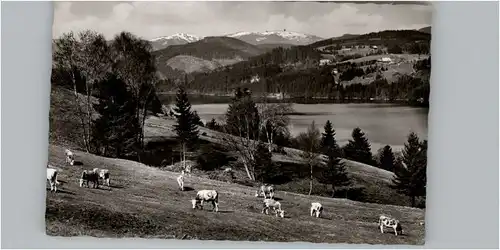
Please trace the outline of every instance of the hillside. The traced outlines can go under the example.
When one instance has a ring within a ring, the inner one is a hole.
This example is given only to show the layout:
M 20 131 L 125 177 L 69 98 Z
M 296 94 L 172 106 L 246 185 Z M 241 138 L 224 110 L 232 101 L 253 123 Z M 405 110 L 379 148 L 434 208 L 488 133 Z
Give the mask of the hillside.
M 51 145 L 60 145 L 68 147 L 72 149 L 81 149 L 81 131 L 73 104 L 72 91 L 59 87 L 53 87 L 51 95 L 50 122 L 50 134 L 49 141 Z M 361 200 L 388 204 L 401 205 L 406 205 L 409 199 L 397 193 L 388 186 L 393 175 L 390 172 L 360 163 L 345 160 L 348 173 L 353 179 L 355 186 L 363 189 L 364 197 L 352 197 Z M 302 160 L 299 156 L 300 150 L 286 148 L 287 155 L 273 153 L 273 161 L 281 164 L 283 172 L 291 179 L 279 185 L 279 189 L 302 193 L 306 193 L 309 185 L 308 180 L 304 179 L 308 176 L 308 167 L 302 164 Z M 172 129 L 174 122 L 173 120 L 151 116 L 146 120 L 145 135 L 145 141 L 167 141 L 172 139 L 175 135 Z M 203 127 L 199 127 L 201 140 L 216 145 L 223 145 L 225 142 L 220 139 L 222 137 L 221 133 Z M 178 144 L 171 144 L 165 143 L 156 151 L 159 155 L 159 159 L 149 159 L 150 164 L 158 164 L 165 158 L 169 158 L 169 153 L 164 151 L 164 148 L 174 147 Z M 330 190 L 326 185 L 315 183 L 315 193 L 323 195 L 330 195 Z M 235 169 L 236 172 L 242 173 L 243 169 Z M 243 173 L 240 181 L 246 180 Z
M 192 74 L 188 86 L 191 93 L 218 94 L 227 94 L 229 90 L 239 87 L 249 89 L 253 92 L 259 94 L 263 93 L 268 94 L 283 93 L 286 97 L 304 100 L 314 98 L 335 99 L 340 102 L 358 100 L 378 100 L 382 101 L 397 100 L 414 103 L 422 98 L 426 101 L 426 85 L 429 80 L 430 64 L 428 60 L 430 53 L 430 35 L 414 30 L 401 30 L 399 31 L 385 31 L 359 35 L 353 35 L 347 34 L 341 37 L 321 41 L 305 46 L 293 46 L 289 48 L 274 48 L 264 54 L 252 57 L 247 60 L 216 71 L 200 74 L 196 73 Z M 390 90 L 387 84 L 379 84 L 374 83 L 381 78 L 388 83 L 396 82 L 404 75 L 420 79 L 410 86 L 406 86 L 404 82 L 399 86 L 393 86 L 398 91 Z M 364 85 L 350 88 L 348 86 L 357 84 Z M 251 81 L 258 78 L 260 81 Z
M 290 48 L 295 45 L 282 43 L 270 44 L 267 43 L 263 44 L 259 44 L 256 46 L 267 51 L 271 51 L 276 48 L 282 47 L 283 48 Z
M 431 34 L 431 26 L 427 26 L 429 27 L 425 27 L 418 30 L 419 31 L 425 33 Z
M 307 45 L 313 48 L 316 48 L 328 46 L 337 46 L 368 45 L 373 46 L 371 45 L 388 47 L 396 45 L 401 46 L 407 43 L 412 43 L 418 41 L 424 41 L 429 42 L 431 38 L 430 34 L 414 30 L 385 30 L 387 31 L 374 32 L 366 34 L 358 35 L 350 35 L 326 39 Z
M 164 65 L 168 65 L 168 61 L 172 58 L 181 55 L 195 57 L 209 61 L 220 60 L 232 60 L 236 62 L 247 59 L 247 58 L 261 54 L 265 52 L 264 50 L 257 47 L 234 38 L 224 37 L 207 37 L 203 39 L 195 42 L 182 45 L 173 45 L 163 49 L 153 52 L 156 57 L 158 70 L 163 73 L 167 77 L 169 72 L 163 72 L 162 67 Z M 189 68 L 190 66 L 185 66 Z
M 204 71 L 210 71 L 222 66 L 222 65 L 215 62 L 191 56 L 179 55 L 171 58 L 167 61 L 167 65 L 172 68 L 178 70 L 188 73 L 199 71 L 203 72 Z
M 64 147 L 50 146 L 48 163 L 57 167 L 61 171 L 58 180 L 62 183 L 57 194 L 47 191 L 46 204 L 46 231 L 48 235 L 69 236 L 118 237 L 139 237 L 177 239 L 271 241 L 330 243 L 405 244 L 423 244 L 425 228 L 419 224 L 424 218 L 424 210 L 405 207 L 362 203 L 341 199 L 299 195 L 287 192 L 277 191 L 276 195 L 286 212 L 285 219 L 261 214 L 261 198 L 254 197 L 255 190 L 249 187 L 206 179 L 194 176 L 185 179 L 186 192 L 179 191 L 175 179 L 179 173 L 160 170 L 132 161 L 99 157 L 91 154 L 75 151 L 77 159 L 84 165 L 64 166 Z M 82 170 L 96 167 L 110 169 L 112 187 L 102 186 L 98 189 L 80 188 L 77 181 Z M 199 189 L 217 189 L 220 195 L 219 213 L 211 212 L 211 205 L 205 205 L 205 210 L 192 210 L 190 201 Z M 404 229 L 404 235 L 397 237 L 388 230 L 383 234 L 378 231 L 377 222 L 379 214 L 387 214 L 399 217 Z M 313 218 L 309 216 L 309 205 L 315 201 L 321 202 L 325 208 L 323 218 Z

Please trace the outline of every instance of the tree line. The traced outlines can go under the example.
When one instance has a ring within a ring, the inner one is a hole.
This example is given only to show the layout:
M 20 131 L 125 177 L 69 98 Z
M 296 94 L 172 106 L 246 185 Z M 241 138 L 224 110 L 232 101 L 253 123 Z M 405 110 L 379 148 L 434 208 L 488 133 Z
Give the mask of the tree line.
M 103 35 L 93 31 L 87 30 L 76 34 L 72 32 L 66 33 L 53 41 L 53 69 L 52 80 L 53 84 L 62 86 L 73 90 L 74 102 L 77 111 L 75 115 L 80 121 L 80 128 L 83 132 L 83 144 L 86 151 L 105 156 L 140 159 L 140 155 L 144 148 L 144 125 L 148 112 L 160 112 L 161 104 L 158 99 L 156 93 L 157 78 L 154 58 L 151 53 L 150 43 L 127 32 L 123 32 L 115 36 L 112 41 L 107 41 Z M 98 101 L 94 101 L 96 97 Z
M 400 156 L 396 156 L 389 145 L 384 146 L 374 157 L 371 150 L 371 146 L 363 131 L 359 128 L 353 128 L 352 137 L 344 147 L 339 146 L 335 138 L 335 130 L 333 125 L 330 121 L 326 122 L 322 133 L 317 129 L 314 121 L 306 131 L 293 138 L 288 131 L 289 119 L 287 115 L 293 111 L 289 103 L 254 103 L 250 89 L 236 89 L 233 99 L 229 105 L 223 122 L 218 122 L 214 119 L 206 123 L 206 127 L 223 133 L 222 142 L 226 150 L 236 153 L 249 180 L 264 183 L 272 183 L 276 177 L 282 175 L 280 166 L 271 159 L 272 153 L 277 152 L 285 154 L 284 147 L 296 148 L 301 150 L 300 156 L 309 169 L 309 177 L 310 181 L 309 194 L 313 192 L 313 180 L 331 186 L 333 197 L 339 187 L 348 187 L 353 183 L 347 172 L 343 158 L 377 167 L 394 173 L 395 176 L 390 186 L 399 192 L 408 196 L 412 206 L 416 206 L 416 197 L 425 197 L 426 176 L 427 140 L 421 141 L 415 133 L 410 133 Z M 181 118 L 185 116 L 194 118 L 184 120 L 196 121 L 196 114 L 189 109 L 180 109 L 188 104 L 186 92 L 180 87 L 177 98 L 177 109 L 180 113 L 176 115 L 177 119 L 176 131 L 180 142 L 183 137 L 190 138 L 192 133 L 197 134 L 196 129 L 192 125 L 187 125 Z M 197 159 L 201 169 L 211 170 L 228 162 L 220 151 L 208 150 L 205 146 L 202 156 Z M 324 165 L 321 155 L 328 157 Z M 180 127 L 184 128 L 184 132 L 178 131 Z

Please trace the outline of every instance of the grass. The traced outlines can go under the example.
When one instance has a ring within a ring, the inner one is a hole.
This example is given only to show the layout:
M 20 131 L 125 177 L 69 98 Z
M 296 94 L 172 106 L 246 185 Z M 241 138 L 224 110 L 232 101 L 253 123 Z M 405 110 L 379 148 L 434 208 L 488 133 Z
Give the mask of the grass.
M 59 179 L 62 183 L 58 193 L 47 192 L 46 204 L 46 230 L 48 235 L 71 236 L 119 237 L 175 238 L 180 239 L 265 241 L 335 243 L 396 244 L 424 244 L 424 227 L 418 224 L 424 217 L 424 210 L 406 207 L 355 202 L 350 200 L 301 195 L 289 192 L 277 191 L 276 195 L 286 212 L 286 218 L 277 218 L 273 216 L 261 214 L 261 198 L 254 197 L 254 189 L 242 185 L 226 183 L 194 176 L 186 178 L 185 185 L 195 190 L 180 192 L 175 179 L 179 173 L 164 171 L 135 162 L 125 160 L 100 157 L 75 150 L 78 159 L 84 165 L 68 166 L 64 165 L 64 147 L 52 145 L 49 148 L 49 164 L 56 166 L 60 171 Z M 111 171 L 111 189 L 105 186 L 98 189 L 80 188 L 78 184 L 79 175 L 83 169 L 91 169 L 95 167 L 106 168 Z M 217 189 L 220 194 L 220 213 L 210 212 L 211 205 L 206 205 L 204 210 L 192 210 L 190 201 L 199 189 Z M 387 214 L 398 217 L 402 223 L 405 234 L 397 237 L 389 231 L 383 234 L 377 229 L 377 219 L 380 214 Z M 314 218 L 309 216 L 309 205 L 316 200 L 325 206 L 324 218 Z
M 69 90 L 53 85 L 51 93 L 50 128 L 50 144 L 68 147 L 72 149 L 82 149 L 82 132 L 80 126 L 79 120 L 73 112 L 75 109 L 73 102 L 73 93 Z M 345 160 L 347 171 L 353 180 L 355 185 L 363 188 L 364 198 L 362 201 L 377 203 L 399 205 L 408 205 L 408 198 L 395 192 L 389 185 L 392 175 L 390 172 L 361 163 Z M 155 140 L 163 140 L 171 138 L 175 135 L 172 130 L 172 125 L 176 122 L 172 119 L 153 117 L 149 117 L 146 122 L 145 133 L 146 141 Z M 277 162 L 291 170 L 301 162 L 299 155 L 301 151 L 294 149 L 286 148 L 287 155 L 277 154 L 273 154 L 273 160 Z M 308 181 L 300 178 L 294 178 L 292 181 L 280 187 L 283 190 L 292 192 L 307 193 L 309 184 Z M 205 141 L 216 144 L 225 144 L 217 138 L 223 136 L 219 132 L 200 127 L 200 138 Z M 331 192 L 325 185 L 317 184 L 318 190 L 316 191 L 318 195 L 330 196 Z M 240 183 L 244 182 L 245 174 L 240 174 L 241 178 L 235 181 Z

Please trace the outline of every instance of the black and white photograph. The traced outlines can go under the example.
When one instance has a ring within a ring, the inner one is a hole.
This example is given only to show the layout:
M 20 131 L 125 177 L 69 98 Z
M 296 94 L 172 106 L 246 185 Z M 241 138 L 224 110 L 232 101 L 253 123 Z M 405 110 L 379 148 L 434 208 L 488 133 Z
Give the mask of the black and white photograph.
M 341 244 L 423 245 L 425 241 L 425 213 L 426 205 L 428 124 L 431 65 L 431 28 L 433 7 L 431 2 L 357 2 L 189 1 L 144 1 L 130 2 L 84 1 L 66 2 L 53 2 L 52 55 L 45 219 L 46 234 L 50 236 L 87 236 L 103 238 L 131 238 L 271 242 L 297 242 Z

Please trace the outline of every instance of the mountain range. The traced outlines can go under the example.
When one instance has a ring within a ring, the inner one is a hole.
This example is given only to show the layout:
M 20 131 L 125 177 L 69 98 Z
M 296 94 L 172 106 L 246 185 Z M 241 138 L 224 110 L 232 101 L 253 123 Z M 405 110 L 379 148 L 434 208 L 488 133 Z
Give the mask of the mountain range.
M 257 45 L 269 48 L 274 48 L 282 45 L 287 47 L 295 45 L 305 45 L 325 39 L 317 36 L 289 31 L 266 31 L 264 32 L 240 32 L 222 36 L 223 37 L 228 37 L 235 38 L 253 45 Z M 181 45 L 196 42 L 203 39 L 203 37 L 184 33 L 178 33 L 173 35 L 158 37 L 150 40 L 153 50 L 161 50 L 173 45 Z
M 160 50 L 172 45 L 181 45 L 198 41 L 202 39 L 202 38 L 197 36 L 183 33 L 179 33 L 172 35 L 168 36 L 158 37 L 150 40 L 153 50 Z
M 430 27 L 425 27 L 418 30 L 409 30 L 404 34 L 412 37 L 401 37 L 398 32 L 390 31 L 384 31 L 365 34 L 345 34 L 341 36 L 324 39 L 317 36 L 288 31 L 242 32 L 221 36 L 200 37 L 195 35 L 180 33 L 169 36 L 160 37 L 150 40 L 153 47 L 158 69 L 162 79 L 168 75 L 175 78 L 182 76 L 183 73 L 205 72 L 209 72 L 218 68 L 229 65 L 248 60 L 253 57 L 270 52 L 272 49 L 280 47 L 287 49 L 294 46 L 305 46 L 315 49 L 323 48 L 337 44 L 366 43 L 374 45 L 389 43 L 396 43 L 397 44 L 409 42 L 415 40 L 425 40 L 429 39 Z

